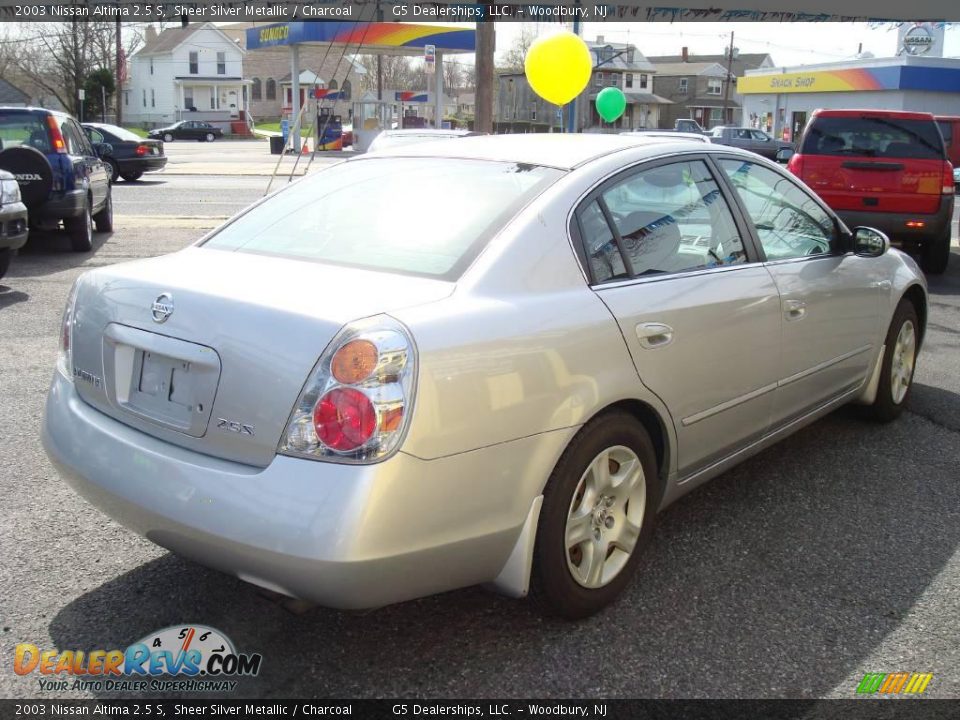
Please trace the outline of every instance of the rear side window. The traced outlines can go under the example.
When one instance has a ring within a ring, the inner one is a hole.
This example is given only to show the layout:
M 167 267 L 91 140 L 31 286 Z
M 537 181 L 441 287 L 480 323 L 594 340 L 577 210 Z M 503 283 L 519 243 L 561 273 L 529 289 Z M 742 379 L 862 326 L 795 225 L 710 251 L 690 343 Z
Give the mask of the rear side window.
M 455 280 L 495 233 L 501 229 L 523 206 L 564 173 L 560 170 L 524 164 L 443 158 L 371 158 L 341 163 L 305 178 L 238 218 L 204 243 L 209 248 L 270 254 L 362 268 Z
M 952 144 L 953 140 L 953 123 L 948 121 L 938 121 L 938 125 L 945 143 L 949 148 Z
M 732 216 L 716 182 L 703 162 L 697 160 L 661 165 L 632 174 L 608 187 L 578 212 L 581 235 L 594 284 L 629 277 L 681 272 L 746 262 L 746 257 L 742 241 Z
M 815 117 L 803 139 L 802 154 L 818 155 L 940 160 L 944 159 L 943 141 L 936 125 L 932 120 L 918 120 L 889 117 L 827 117 Z
M 32 113 L 23 113 L 19 112 L 7 113 L 0 112 L 0 149 L 8 148 L 23 145 L 33 147 L 46 154 L 51 152 L 48 130 L 44 116 Z

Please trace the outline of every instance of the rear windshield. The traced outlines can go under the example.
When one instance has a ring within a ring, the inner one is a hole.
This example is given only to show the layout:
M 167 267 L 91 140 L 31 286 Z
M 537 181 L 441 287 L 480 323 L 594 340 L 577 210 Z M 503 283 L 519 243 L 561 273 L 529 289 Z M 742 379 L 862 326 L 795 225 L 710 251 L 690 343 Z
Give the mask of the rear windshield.
M 840 156 L 860 156 L 886 158 L 926 159 L 944 159 L 944 147 L 938 128 L 932 120 L 916 120 L 880 117 L 815 117 L 805 135 L 801 152 L 805 154 Z
M 0 111 L 0 150 L 21 145 L 29 145 L 45 153 L 51 152 L 47 127 L 44 116 L 32 113 L 20 112 L 6 112 Z
M 101 133 L 108 133 L 118 139 L 124 141 L 131 141 L 138 142 L 142 140 L 142 138 L 134 133 L 123 128 L 117 126 L 106 124 L 92 125 L 94 129 L 101 131 Z
M 238 218 L 206 241 L 206 247 L 283 256 L 370 269 L 456 279 L 484 246 L 524 205 L 563 174 L 560 170 L 524 164 L 442 158 L 371 158 L 337 164 L 300 181 Z

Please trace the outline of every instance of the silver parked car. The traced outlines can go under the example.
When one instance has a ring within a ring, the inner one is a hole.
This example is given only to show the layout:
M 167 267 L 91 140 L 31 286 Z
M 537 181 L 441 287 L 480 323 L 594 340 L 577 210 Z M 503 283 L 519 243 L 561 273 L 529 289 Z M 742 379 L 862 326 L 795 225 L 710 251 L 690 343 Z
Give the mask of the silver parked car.
M 925 277 L 879 231 L 846 228 L 810 190 L 767 159 L 733 148 L 663 138 L 546 135 L 473 137 L 413 145 L 336 164 L 276 192 L 187 249 L 164 257 L 90 270 L 73 287 L 64 315 L 60 355 L 46 407 L 42 440 L 67 482 L 107 514 L 161 546 L 272 590 L 341 608 L 368 608 L 484 582 L 516 597 L 534 593 L 555 613 L 576 619 L 610 603 L 629 583 L 661 510 L 688 491 L 846 402 L 857 401 L 879 421 L 896 418 L 907 399 L 927 312 Z

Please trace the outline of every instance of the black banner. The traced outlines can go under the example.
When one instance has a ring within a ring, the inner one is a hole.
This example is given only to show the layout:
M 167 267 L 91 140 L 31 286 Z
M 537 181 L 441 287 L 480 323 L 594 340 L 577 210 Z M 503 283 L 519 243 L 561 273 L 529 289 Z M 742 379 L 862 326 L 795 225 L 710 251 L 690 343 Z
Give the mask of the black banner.
M 116 718 L 124 717 L 157 718 L 210 717 L 225 718 L 277 717 L 296 718 L 336 717 L 378 720 L 382 718 L 403 719 L 448 717 L 504 720 L 529 717 L 550 719 L 593 718 L 620 720 L 722 720 L 727 718 L 750 720 L 825 720 L 839 718 L 846 720 L 953 720 L 960 715 L 960 700 L 834 700 L 814 701 L 792 700 L 758 701 L 710 700 L 696 701 L 644 700 L 332 700 L 226 700 L 206 699 L 142 701 L 120 700 L 0 700 L 0 718 L 47 718 L 52 719 L 81 717 Z
M 387 20 L 414 22 L 536 21 L 643 22 L 741 21 L 758 22 L 942 21 L 960 20 L 960 3 L 937 0 L 916 0 L 908 6 L 888 0 L 847 0 L 841 5 L 823 0 L 722 0 L 711 2 L 700 0 L 674 0 L 663 4 L 626 0 L 607 2 L 600 0 L 580 0 L 480 3 L 445 0 L 430 2 L 409 0 L 155 0 L 0 0 L 0 22 L 44 22 L 121 20 L 127 22 L 151 22 L 186 19 L 192 22 L 228 22 L 367 21 L 379 10 Z

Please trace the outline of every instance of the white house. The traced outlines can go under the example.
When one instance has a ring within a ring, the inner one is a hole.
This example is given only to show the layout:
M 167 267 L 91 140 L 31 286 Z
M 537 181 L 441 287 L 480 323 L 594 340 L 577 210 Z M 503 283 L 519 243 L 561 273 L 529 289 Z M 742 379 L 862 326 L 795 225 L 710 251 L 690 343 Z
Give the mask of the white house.
M 123 88 L 123 117 L 132 124 L 148 127 L 162 126 L 183 119 L 209 121 L 230 133 L 231 121 L 240 121 L 247 106 L 246 83 L 243 78 L 243 58 L 246 51 L 211 22 L 167 29 L 158 34 L 148 25 L 145 46 L 131 57 L 127 81 Z

